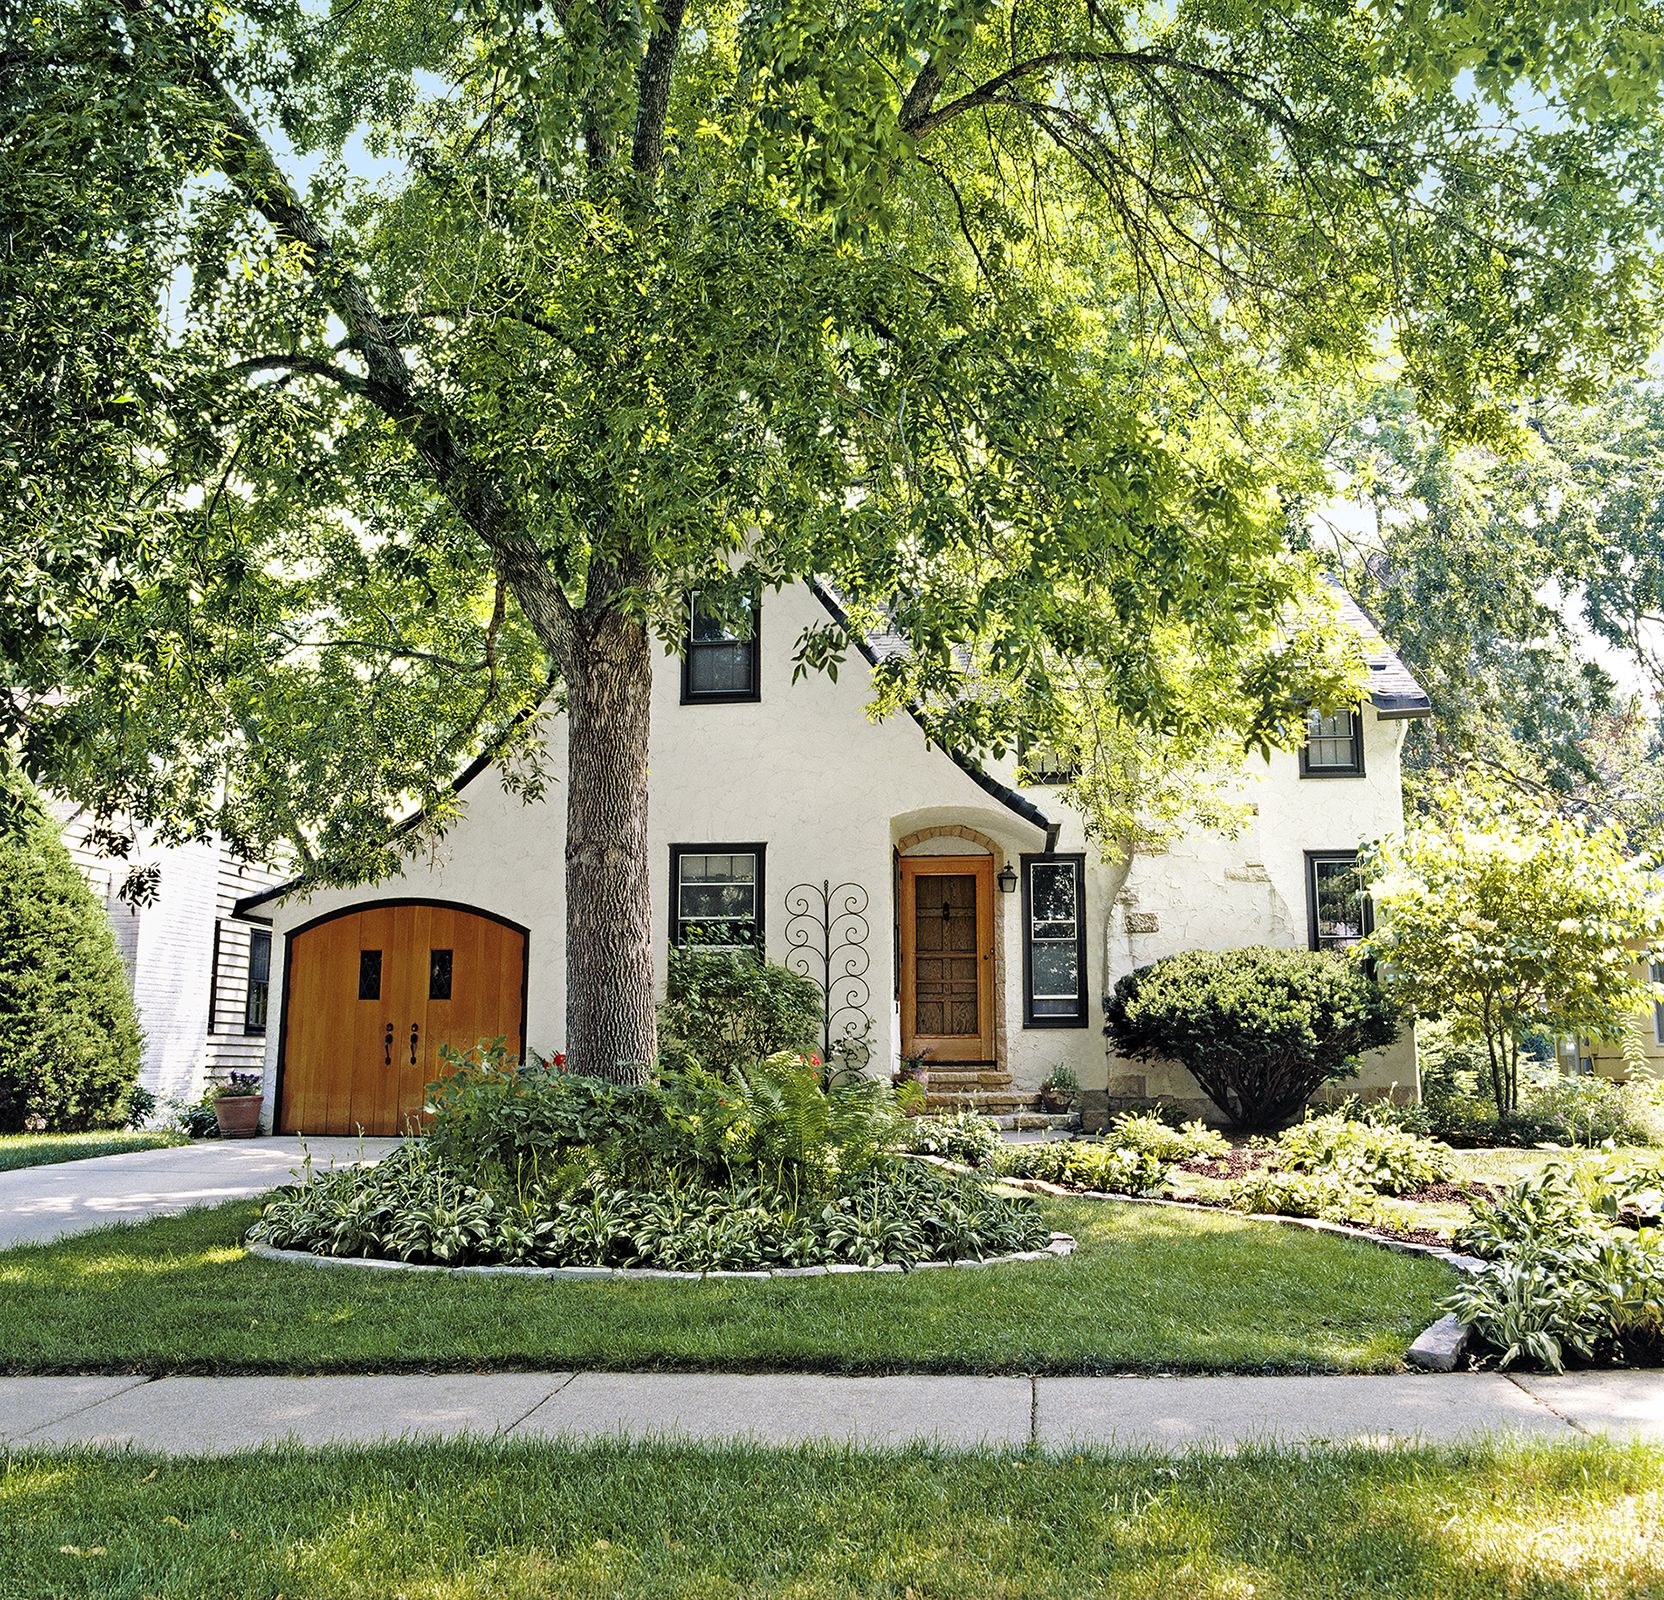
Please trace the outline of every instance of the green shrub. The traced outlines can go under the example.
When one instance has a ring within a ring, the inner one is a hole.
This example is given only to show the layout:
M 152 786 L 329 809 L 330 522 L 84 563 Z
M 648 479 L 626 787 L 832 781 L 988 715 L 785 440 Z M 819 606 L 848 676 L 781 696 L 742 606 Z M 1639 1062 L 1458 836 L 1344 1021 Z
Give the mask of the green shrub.
M 974 1179 L 956 1179 L 914 1162 L 888 1161 L 843 1177 L 826 1202 L 795 1208 L 775 1190 L 746 1184 L 712 1185 L 685 1179 L 648 1186 L 624 1186 L 594 1171 L 554 1188 L 536 1188 L 512 1201 L 468 1181 L 430 1148 L 411 1142 L 375 1165 L 314 1172 L 308 1162 L 300 1182 L 270 1199 L 249 1237 L 283 1248 L 344 1257 L 370 1257 L 436 1264 L 597 1265 L 692 1271 L 753 1270 L 778 1265 L 877 1264 L 1002 1255 L 1044 1247 L 1050 1231 L 1034 1203 L 997 1196 Z
M 903 1133 L 901 1148 L 915 1154 L 933 1155 L 971 1167 L 987 1168 L 995 1165 L 1005 1145 L 998 1128 L 987 1118 L 973 1111 L 963 1111 L 951 1116 L 923 1116 L 911 1120 Z
M 1231 1144 L 1221 1133 L 1198 1120 L 1186 1121 L 1176 1128 L 1165 1122 L 1154 1112 L 1125 1112 L 1115 1117 L 1100 1138 L 1107 1144 L 1120 1148 L 1142 1151 L 1167 1165 L 1188 1161 L 1204 1161 L 1222 1158 L 1230 1154 Z
M 1501 1367 L 1522 1359 L 1559 1371 L 1569 1351 L 1587 1359 L 1656 1361 L 1664 1356 L 1664 1231 L 1656 1225 L 1664 1205 L 1664 1165 L 1606 1160 L 1554 1164 L 1490 1202 L 1474 1202 L 1471 1220 L 1454 1236 L 1457 1248 L 1488 1259 L 1488 1268 L 1465 1282 L 1442 1304 L 1497 1352 Z
M 823 1022 L 823 1000 L 819 987 L 810 979 L 777 965 L 724 952 L 674 948 L 669 958 L 666 997 L 659 1014 L 661 1063 L 668 1072 L 698 1065 L 722 1075 L 781 1051 L 813 1055 L 818 1050 Z
M 27 781 L 13 772 L 0 771 L 0 1132 L 19 1132 L 32 1125 L 56 1132 L 121 1126 L 140 1064 L 141 1035 L 126 975 L 109 921 L 64 847 L 58 828 Z
M 1346 1185 L 1392 1195 L 1408 1194 L 1453 1177 L 1455 1171 L 1446 1147 L 1397 1127 L 1352 1120 L 1337 1112 L 1308 1118 L 1285 1131 L 1276 1141 L 1277 1163 L 1282 1170 L 1332 1176 Z
M 1181 952 L 1123 976 L 1107 1004 L 1107 1034 L 1122 1054 L 1135 1059 L 1174 1061 L 1186 1068 L 1236 1127 L 1267 1130 L 1287 1122 L 1322 1085 L 1353 1073 L 1360 1053 L 1392 1043 L 1402 1028 L 1402 1014 L 1361 968 L 1329 953 L 1253 946 L 1235 950 Z
M 1639 1112 L 1639 1102 L 1619 1085 L 1595 1075 L 1563 1076 L 1556 1074 L 1541 1083 L 1522 1092 L 1518 1120 L 1534 1123 L 1547 1131 L 1548 1141 L 1590 1147 L 1609 1141 L 1625 1144 L 1649 1142 L 1650 1124 Z
M 1008 1145 L 1002 1152 L 998 1168 L 1002 1175 L 1039 1180 L 1069 1187 L 1110 1193 L 1145 1194 L 1161 1188 L 1169 1165 L 1146 1151 L 1117 1147 L 1095 1140 L 1061 1140 Z
M 1233 1209 L 1249 1213 L 1314 1219 L 1359 1226 L 1404 1228 L 1407 1224 L 1406 1214 L 1373 1191 L 1331 1173 L 1305 1173 L 1262 1169 L 1236 1180 L 1229 1189 L 1229 1203 Z

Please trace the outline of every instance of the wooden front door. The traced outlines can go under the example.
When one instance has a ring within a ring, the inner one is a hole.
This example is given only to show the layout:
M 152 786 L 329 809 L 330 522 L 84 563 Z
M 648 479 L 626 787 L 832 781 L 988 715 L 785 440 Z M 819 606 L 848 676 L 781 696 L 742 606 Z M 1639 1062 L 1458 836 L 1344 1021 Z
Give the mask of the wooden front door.
M 490 916 L 452 905 L 403 902 L 331 915 L 299 929 L 287 941 L 277 1130 L 309 1134 L 396 1134 L 418 1125 L 428 1083 L 438 1076 L 442 1047 L 465 1050 L 485 1039 L 504 1037 L 513 1053 L 521 1052 L 527 951 L 526 931 Z
M 902 857 L 900 870 L 901 1003 L 904 1054 L 913 1055 L 926 1051 L 938 1062 L 993 1061 L 994 973 L 993 922 L 994 865 L 991 856 Z

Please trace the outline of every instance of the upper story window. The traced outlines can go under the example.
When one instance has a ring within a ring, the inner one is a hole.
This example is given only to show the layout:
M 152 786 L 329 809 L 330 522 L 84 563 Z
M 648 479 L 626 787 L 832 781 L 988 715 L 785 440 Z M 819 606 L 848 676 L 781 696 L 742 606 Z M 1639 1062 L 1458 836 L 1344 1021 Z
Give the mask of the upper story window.
M 1037 786 L 1059 785 L 1069 782 L 1078 775 L 1078 768 L 1068 761 L 1048 742 L 1020 732 L 1018 743 L 1018 763 L 1024 782 Z
M 250 932 L 248 976 L 245 1004 L 244 1031 L 248 1034 L 263 1034 L 266 1030 L 268 1010 L 270 965 L 272 936 L 269 930 L 256 929 Z
M 1307 739 L 1300 755 L 1300 772 L 1302 777 L 1362 776 L 1364 772 L 1363 723 L 1361 714 L 1355 709 L 1346 709 L 1327 714 L 1312 710 L 1308 717 Z
M 1087 1024 L 1084 855 L 1050 855 L 1022 857 L 1024 936 L 1024 1025 L 1028 1027 L 1081 1027 Z
M 760 844 L 672 845 L 671 851 L 671 938 L 674 945 L 694 948 L 761 951 L 763 947 L 764 846 Z
M 688 600 L 688 631 L 684 646 L 682 676 L 682 703 L 754 702 L 760 698 L 759 653 L 759 603 L 756 596 L 744 596 L 717 604 L 715 598 L 696 591 Z
M 1306 853 L 1309 941 L 1311 949 L 1343 953 L 1373 930 L 1373 920 L 1370 899 L 1357 870 L 1356 851 Z

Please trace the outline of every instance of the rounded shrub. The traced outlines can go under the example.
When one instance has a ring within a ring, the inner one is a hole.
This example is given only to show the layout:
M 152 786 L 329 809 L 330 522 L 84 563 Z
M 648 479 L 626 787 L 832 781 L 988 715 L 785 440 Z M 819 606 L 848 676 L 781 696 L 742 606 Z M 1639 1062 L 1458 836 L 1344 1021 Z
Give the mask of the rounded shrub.
M 812 1053 L 819 1046 L 823 1021 L 823 997 L 814 981 L 779 965 L 719 950 L 675 949 L 670 954 L 665 999 L 659 1014 L 661 1061 L 672 1070 L 694 1064 L 723 1074 L 781 1052 Z
M 1401 1012 L 1364 971 L 1334 954 L 1259 946 L 1221 951 L 1194 950 L 1170 956 L 1123 976 L 1108 1001 L 1106 1033 L 1123 1055 L 1139 1060 L 1170 1060 L 1186 1068 L 1234 1126 L 1254 1130 L 1274 1129 L 1290 1120 L 1320 1086 L 1355 1072 L 1358 1054 L 1392 1043 L 1404 1025 Z
M 58 1132 L 123 1126 L 140 1062 L 141 1035 L 127 979 L 108 920 L 64 846 L 58 828 L 31 785 L 16 773 L 0 773 L 0 1134 L 38 1125 Z

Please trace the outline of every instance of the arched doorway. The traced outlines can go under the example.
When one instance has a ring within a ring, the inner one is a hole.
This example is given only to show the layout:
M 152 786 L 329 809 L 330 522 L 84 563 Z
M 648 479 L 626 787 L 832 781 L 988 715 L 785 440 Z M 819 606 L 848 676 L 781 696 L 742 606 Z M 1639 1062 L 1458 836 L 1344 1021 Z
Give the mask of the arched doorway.
M 398 900 L 348 908 L 305 923 L 287 937 L 276 1130 L 309 1134 L 398 1134 L 416 1123 L 445 1046 L 464 1051 L 484 1039 L 503 1037 L 516 1055 L 523 1049 L 528 945 L 526 929 L 494 915 L 444 901 Z

